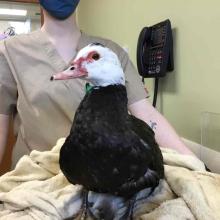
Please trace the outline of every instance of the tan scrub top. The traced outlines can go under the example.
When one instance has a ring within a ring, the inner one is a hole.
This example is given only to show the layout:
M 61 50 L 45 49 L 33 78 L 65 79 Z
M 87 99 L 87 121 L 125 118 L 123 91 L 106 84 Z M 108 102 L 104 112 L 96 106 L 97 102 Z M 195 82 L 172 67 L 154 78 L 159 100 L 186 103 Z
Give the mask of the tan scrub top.
M 40 30 L 28 34 L 16 36 L 0 42 L 0 114 L 8 115 L 13 114 L 15 117 L 15 131 L 17 138 L 13 153 L 13 165 L 22 155 L 27 154 L 34 149 L 42 151 L 49 150 L 54 146 L 57 140 L 61 137 L 66 137 L 69 133 L 74 115 L 77 108 L 85 93 L 84 90 L 85 81 L 80 79 L 57 81 L 50 82 L 50 78 L 53 74 L 63 70 L 68 66 L 59 54 L 55 47 L 50 41 L 45 33 Z M 89 36 L 82 32 L 77 48 L 77 51 L 92 42 L 98 42 L 112 49 L 118 55 L 125 73 L 128 98 L 129 105 L 147 97 L 144 87 L 138 74 L 127 54 L 122 48 L 112 41 L 96 37 Z

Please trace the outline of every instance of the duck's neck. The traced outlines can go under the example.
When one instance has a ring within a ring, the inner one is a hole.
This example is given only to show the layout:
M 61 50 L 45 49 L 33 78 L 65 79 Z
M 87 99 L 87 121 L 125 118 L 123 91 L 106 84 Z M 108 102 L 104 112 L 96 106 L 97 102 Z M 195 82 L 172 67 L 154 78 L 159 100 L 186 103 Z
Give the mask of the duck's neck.
M 128 113 L 127 104 L 127 94 L 126 89 L 124 85 L 108 85 L 110 86 L 102 87 L 96 87 L 89 92 L 91 93 L 87 95 L 88 104 L 90 107 L 96 111 L 102 112 L 104 114 L 112 114 L 110 115 L 117 114 L 126 114 Z

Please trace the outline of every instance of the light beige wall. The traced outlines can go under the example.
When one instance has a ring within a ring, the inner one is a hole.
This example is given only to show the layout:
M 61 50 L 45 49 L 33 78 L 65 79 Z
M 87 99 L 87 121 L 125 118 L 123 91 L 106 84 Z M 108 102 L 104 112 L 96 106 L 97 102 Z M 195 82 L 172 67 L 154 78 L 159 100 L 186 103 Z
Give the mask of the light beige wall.
M 175 128 L 180 135 L 197 142 L 200 142 L 200 116 L 202 111 L 220 112 L 220 53 L 220 0 L 137 0 L 81 0 L 78 12 L 79 25 L 81 29 L 91 34 L 109 38 L 124 46 L 128 46 L 131 59 L 136 65 L 136 47 L 138 35 L 143 26 L 152 25 L 167 18 L 171 20 L 174 31 L 175 59 L 175 72 L 169 73 L 166 78 L 161 81 L 160 87 L 162 91 L 158 101 L 158 108 L 165 116 Z M 152 96 L 153 94 L 153 87 L 152 80 L 147 79 L 146 82 Z

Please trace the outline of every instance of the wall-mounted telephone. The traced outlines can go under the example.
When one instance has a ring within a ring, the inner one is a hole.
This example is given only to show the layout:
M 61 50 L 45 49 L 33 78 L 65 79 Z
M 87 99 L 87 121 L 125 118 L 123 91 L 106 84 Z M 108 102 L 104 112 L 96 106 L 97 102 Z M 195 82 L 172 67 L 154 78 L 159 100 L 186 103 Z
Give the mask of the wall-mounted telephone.
M 174 70 L 173 53 L 173 45 L 172 32 L 170 20 L 166 20 L 150 27 L 144 27 L 141 32 L 139 36 L 137 48 L 137 65 L 139 73 L 143 78 L 148 77 L 154 78 L 161 77 L 165 76 L 166 72 Z

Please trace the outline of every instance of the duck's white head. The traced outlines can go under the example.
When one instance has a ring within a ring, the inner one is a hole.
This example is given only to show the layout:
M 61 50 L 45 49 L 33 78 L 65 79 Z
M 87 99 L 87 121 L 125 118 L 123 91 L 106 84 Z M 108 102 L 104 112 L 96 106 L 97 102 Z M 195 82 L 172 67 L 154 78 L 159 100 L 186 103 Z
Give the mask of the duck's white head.
M 106 47 L 98 43 L 93 43 L 81 49 L 78 53 L 76 57 L 71 63 L 69 68 L 62 72 L 56 74 L 51 77 L 51 80 L 57 80 L 77 78 L 85 79 L 87 81 L 91 83 L 95 86 L 105 86 L 119 84 L 125 85 L 125 78 L 124 73 L 117 55 L 113 51 Z

